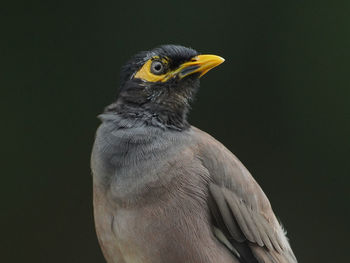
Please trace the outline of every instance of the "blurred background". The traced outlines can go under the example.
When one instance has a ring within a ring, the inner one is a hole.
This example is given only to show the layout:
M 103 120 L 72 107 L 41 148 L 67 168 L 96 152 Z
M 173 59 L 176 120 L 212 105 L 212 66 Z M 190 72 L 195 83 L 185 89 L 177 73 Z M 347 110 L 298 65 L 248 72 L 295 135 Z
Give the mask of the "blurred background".
M 227 62 L 203 77 L 200 91 L 190 116 L 191 123 L 213 135 L 238 156 L 260 184 L 270 199 L 276 213 L 287 229 L 291 244 L 300 262 L 349 262 L 349 223 L 350 87 L 350 1 L 280 1 L 276 0 L 184 1 L 154 1 L 40 1 L 13 2 L 0 8 L 1 36 L 0 82 L 3 116 L 1 122 L 2 141 L 1 210 L 1 262 L 104 262 L 95 234 L 92 210 L 92 181 L 89 164 L 90 152 L 99 121 L 96 117 L 117 95 L 120 68 L 126 60 L 136 52 L 167 43 L 180 44 L 192 47 L 203 53 L 211 53 L 223 56 Z

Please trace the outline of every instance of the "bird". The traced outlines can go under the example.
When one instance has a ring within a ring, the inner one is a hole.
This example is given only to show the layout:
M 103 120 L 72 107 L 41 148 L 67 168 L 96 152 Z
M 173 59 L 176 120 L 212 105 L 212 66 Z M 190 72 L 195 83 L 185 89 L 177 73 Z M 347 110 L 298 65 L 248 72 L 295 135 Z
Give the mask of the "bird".
M 95 227 L 99 243 L 105 259 L 109 263 L 252 263 L 293 263 L 297 262 L 283 228 L 273 212 L 270 202 L 259 185 L 239 159 L 222 144 L 207 133 L 189 124 L 188 115 L 200 85 L 200 79 L 210 70 L 224 62 L 222 56 L 203 54 L 193 49 L 179 45 L 162 45 L 147 51 L 142 51 L 133 56 L 121 69 L 119 91 L 113 103 L 106 107 L 98 117 L 102 121 L 97 129 L 91 156 L 91 166 L 93 181 L 93 200 Z

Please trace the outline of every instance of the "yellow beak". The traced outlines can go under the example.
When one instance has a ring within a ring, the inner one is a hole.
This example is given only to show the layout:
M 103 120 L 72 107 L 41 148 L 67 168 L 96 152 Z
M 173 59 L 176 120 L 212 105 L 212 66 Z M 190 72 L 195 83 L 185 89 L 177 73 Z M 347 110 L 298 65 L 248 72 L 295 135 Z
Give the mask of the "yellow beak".
M 199 77 L 201 77 L 213 68 L 219 65 L 225 61 L 225 59 L 219 56 L 213 55 L 199 55 L 195 57 L 194 57 L 191 61 L 183 63 L 176 71 L 176 72 L 180 78 L 183 78 L 189 75 L 196 73 L 200 73 Z

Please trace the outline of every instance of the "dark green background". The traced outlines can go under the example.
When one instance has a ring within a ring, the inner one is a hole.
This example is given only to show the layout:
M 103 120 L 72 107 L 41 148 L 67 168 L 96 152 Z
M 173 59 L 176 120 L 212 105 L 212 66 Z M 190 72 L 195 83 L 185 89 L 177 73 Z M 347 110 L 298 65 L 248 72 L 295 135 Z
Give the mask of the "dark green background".
M 190 116 L 191 123 L 213 135 L 235 153 L 253 174 L 271 200 L 274 210 L 287 229 L 293 248 L 300 262 L 349 262 L 349 232 L 350 76 L 350 1 L 264 1 L 260 0 L 202 1 L 154 1 L 137 2 L 97 1 L 93 3 L 85 1 L 12 2 L 11 6 L 1 7 L 1 67 L 2 147 L 1 191 L 3 204 L 1 208 L 1 262 L 104 262 L 95 236 L 92 213 L 92 192 L 89 160 L 95 129 L 99 123 L 96 117 L 108 103 L 113 101 L 117 93 L 120 66 L 135 52 L 166 43 L 183 44 L 204 53 L 223 55 L 227 62 L 203 77 L 201 89 Z

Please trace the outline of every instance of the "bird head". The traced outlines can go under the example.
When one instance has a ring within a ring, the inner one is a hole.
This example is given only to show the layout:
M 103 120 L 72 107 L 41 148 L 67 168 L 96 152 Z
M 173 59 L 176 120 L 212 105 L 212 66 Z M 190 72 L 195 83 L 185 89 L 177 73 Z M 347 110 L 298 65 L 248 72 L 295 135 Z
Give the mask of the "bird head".
M 167 128 L 182 129 L 189 127 L 186 118 L 190 105 L 190 103 L 199 87 L 199 79 L 211 69 L 222 63 L 224 59 L 215 55 L 202 55 L 193 49 L 175 45 L 163 45 L 152 50 L 140 52 L 130 59 L 122 69 L 121 74 L 121 83 L 120 90 L 117 101 L 112 108 L 125 117 L 130 118 L 138 118 L 149 123 L 155 123 Z

